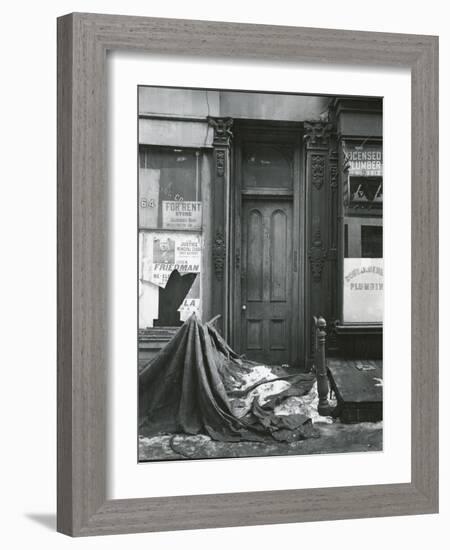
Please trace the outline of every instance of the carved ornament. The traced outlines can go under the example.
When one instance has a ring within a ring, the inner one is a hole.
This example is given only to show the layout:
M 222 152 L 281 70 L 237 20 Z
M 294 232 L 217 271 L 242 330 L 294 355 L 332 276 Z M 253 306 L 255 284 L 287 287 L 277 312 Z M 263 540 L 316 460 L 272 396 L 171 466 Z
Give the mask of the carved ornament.
M 304 127 L 305 133 L 304 138 L 309 149 L 316 148 L 328 147 L 332 128 L 332 124 L 328 122 L 317 121 L 315 122 L 305 122 Z
M 319 191 L 322 186 L 324 182 L 325 174 L 325 160 L 323 155 L 313 154 L 311 157 L 311 177 L 312 183 Z
M 314 234 L 311 247 L 310 247 L 308 255 L 311 267 L 312 279 L 316 282 L 320 282 L 321 280 L 324 263 L 327 257 L 327 253 L 325 248 L 321 237 L 320 228 L 317 228 Z
M 233 118 L 221 118 L 207 117 L 208 124 L 214 128 L 214 133 L 213 146 L 224 146 L 228 147 L 232 138 L 233 134 L 231 129 L 233 124 Z
M 212 248 L 212 252 L 214 268 L 215 276 L 218 281 L 222 281 L 224 276 L 225 263 L 226 255 L 226 247 L 225 238 L 221 228 L 216 231 L 215 237 Z

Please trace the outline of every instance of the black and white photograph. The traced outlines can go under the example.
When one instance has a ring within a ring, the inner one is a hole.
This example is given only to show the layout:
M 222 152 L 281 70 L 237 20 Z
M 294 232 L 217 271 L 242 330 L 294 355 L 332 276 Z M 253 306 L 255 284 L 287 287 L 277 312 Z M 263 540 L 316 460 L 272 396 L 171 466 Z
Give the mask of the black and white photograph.
M 140 85 L 138 89 L 138 225 L 136 229 L 138 293 L 138 456 L 139 462 L 292 455 L 375 452 L 383 451 L 383 398 L 383 99 L 379 97 L 311 95 L 223 89 L 175 88 Z

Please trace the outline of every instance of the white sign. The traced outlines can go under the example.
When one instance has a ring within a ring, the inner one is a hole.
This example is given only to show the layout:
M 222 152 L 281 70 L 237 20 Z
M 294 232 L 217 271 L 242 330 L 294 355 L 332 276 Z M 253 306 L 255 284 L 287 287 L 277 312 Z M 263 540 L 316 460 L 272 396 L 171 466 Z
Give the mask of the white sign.
M 170 233 L 153 233 L 144 240 L 142 263 L 142 279 L 164 288 L 172 272 L 176 270 L 182 275 L 188 273 L 200 273 L 201 269 L 201 239 L 200 235 L 182 233 L 178 234 Z
M 182 305 L 177 309 L 180 313 L 180 320 L 184 322 L 194 313 L 200 318 L 200 298 L 184 298 Z
M 193 229 L 200 230 L 202 221 L 202 203 L 198 201 L 162 201 L 162 209 L 163 229 L 180 229 L 191 230 Z
M 383 258 L 344 258 L 344 296 L 343 311 L 344 322 L 353 322 L 357 323 L 374 322 L 383 322 L 383 296 L 384 298 L 383 262 Z
M 182 322 L 186 321 L 194 312 L 198 318 L 201 319 L 201 311 L 200 288 L 201 282 L 199 277 L 197 276 L 185 299 L 183 301 L 181 305 L 178 309 L 180 313 L 180 318 Z
M 351 145 L 347 147 L 347 156 L 349 163 L 349 171 L 351 176 L 382 176 L 383 170 L 383 157 L 381 145 L 373 145 L 355 146 Z

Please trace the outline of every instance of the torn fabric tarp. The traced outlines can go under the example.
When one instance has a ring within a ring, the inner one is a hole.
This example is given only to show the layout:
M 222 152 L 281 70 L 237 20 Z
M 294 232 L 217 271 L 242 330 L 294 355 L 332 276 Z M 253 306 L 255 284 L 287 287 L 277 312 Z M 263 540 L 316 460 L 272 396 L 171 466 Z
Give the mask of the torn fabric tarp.
M 304 374 L 281 377 L 291 379 L 291 386 L 261 405 L 255 396 L 247 413 L 240 417 L 233 412 L 233 399 L 244 397 L 266 381 L 261 380 L 243 390 L 238 390 L 243 379 L 252 367 L 253 363 L 240 358 L 210 324 L 201 324 L 194 313 L 180 328 L 172 339 L 142 370 L 139 376 L 139 418 L 141 435 L 149 436 L 162 433 L 206 434 L 217 441 L 264 441 L 268 438 L 280 441 L 293 441 L 316 436 L 310 418 L 304 415 L 276 416 L 273 409 L 285 396 L 303 395 L 311 389 L 315 379 L 314 375 Z

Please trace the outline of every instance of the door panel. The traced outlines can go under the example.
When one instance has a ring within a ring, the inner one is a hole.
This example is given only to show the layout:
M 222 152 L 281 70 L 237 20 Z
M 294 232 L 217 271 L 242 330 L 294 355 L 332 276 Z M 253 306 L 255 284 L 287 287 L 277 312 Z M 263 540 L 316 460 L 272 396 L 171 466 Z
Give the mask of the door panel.
M 263 235 L 263 216 L 259 209 L 253 209 L 249 212 L 248 219 L 248 238 L 249 240 L 247 248 L 247 275 L 253 283 L 247 288 L 247 301 L 260 302 L 263 298 L 263 250 L 264 246 Z
M 292 239 L 292 202 L 273 199 L 248 199 L 243 201 L 242 216 L 242 256 L 243 262 L 241 274 L 241 336 L 242 352 L 250 359 L 271 364 L 289 363 L 291 359 L 291 343 L 290 335 L 292 323 L 292 285 L 293 277 L 292 252 L 293 248 Z
M 270 238 L 270 298 L 272 302 L 277 301 L 286 302 L 287 298 L 287 275 L 286 271 L 279 268 L 285 266 L 288 256 L 288 225 L 289 221 L 286 212 L 278 209 L 271 213 L 270 228 L 271 233 Z

